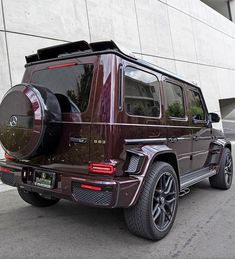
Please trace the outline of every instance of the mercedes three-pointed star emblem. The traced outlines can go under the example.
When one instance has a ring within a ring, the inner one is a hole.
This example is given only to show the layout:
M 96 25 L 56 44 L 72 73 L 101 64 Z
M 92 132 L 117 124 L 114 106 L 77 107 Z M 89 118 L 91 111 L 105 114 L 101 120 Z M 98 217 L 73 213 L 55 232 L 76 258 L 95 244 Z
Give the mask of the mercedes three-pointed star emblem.
M 12 127 L 16 127 L 17 126 L 17 122 L 18 120 L 16 116 L 15 115 L 11 116 L 11 117 L 9 121 L 10 126 Z

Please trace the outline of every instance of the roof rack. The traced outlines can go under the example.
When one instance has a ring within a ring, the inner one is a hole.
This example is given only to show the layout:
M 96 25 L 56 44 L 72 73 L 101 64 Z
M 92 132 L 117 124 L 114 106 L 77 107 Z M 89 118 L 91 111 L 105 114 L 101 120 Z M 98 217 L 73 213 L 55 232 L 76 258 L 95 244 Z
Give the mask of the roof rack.
M 134 54 L 130 53 L 127 53 L 122 50 L 111 40 L 110 41 L 106 41 L 96 42 L 90 43 L 90 44 L 85 41 L 79 41 L 62 44 L 49 47 L 40 49 L 38 49 L 36 54 L 33 54 L 25 57 L 26 61 L 26 63 L 28 63 L 49 59 L 56 58 L 60 56 L 60 55 L 76 53 L 77 52 L 91 52 L 109 50 L 115 50 L 129 57 L 134 58 Z

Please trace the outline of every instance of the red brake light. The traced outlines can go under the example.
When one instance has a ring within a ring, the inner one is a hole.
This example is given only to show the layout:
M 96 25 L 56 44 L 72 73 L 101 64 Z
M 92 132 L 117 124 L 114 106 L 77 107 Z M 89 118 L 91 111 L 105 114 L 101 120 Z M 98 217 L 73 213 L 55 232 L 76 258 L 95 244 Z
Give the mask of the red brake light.
M 0 171 L 6 173 L 8 173 L 12 171 L 8 169 L 3 167 L 0 167 Z
M 89 172 L 92 173 L 104 174 L 113 175 L 116 170 L 116 167 L 114 165 L 106 164 L 101 164 L 91 163 L 89 166 Z
M 14 160 L 14 158 L 5 152 L 5 158 L 8 160 Z
M 48 69 L 53 69 L 66 67 L 73 66 L 77 65 L 77 63 L 67 63 L 63 64 L 60 64 L 56 65 L 48 66 Z
M 100 191 L 101 189 L 101 187 L 93 186 L 89 185 L 81 184 L 81 188 L 83 188 L 91 190 Z

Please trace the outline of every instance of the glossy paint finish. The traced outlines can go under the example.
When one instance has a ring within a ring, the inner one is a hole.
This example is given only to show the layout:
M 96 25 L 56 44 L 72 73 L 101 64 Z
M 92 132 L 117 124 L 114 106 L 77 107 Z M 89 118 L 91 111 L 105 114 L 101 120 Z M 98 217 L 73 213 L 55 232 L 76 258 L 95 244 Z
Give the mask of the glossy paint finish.
M 188 111 L 187 90 L 190 86 L 201 94 L 200 89 L 190 84 L 162 73 L 150 66 L 144 65 L 140 62 L 128 59 L 115 53 L 89 55 L 81 57 L 68 58 L 65 63 L 92 63 L 94 67 L 90 98 L 88 108 L 81 116 L 79 120 L 73 120 L 73 114 L 62 114 L 62 119 L 58 122 L 62 127 L 61 137 L 55 151 L 49 155 L 43 155 L 33 158 L 28 161 L 2 161 L 0 164 L 9 168 L 13 167 L 17 169 L 15 174 L 17 179 L 17 185 L 32 191 L 49 193 L 54 196 L 73 200 L 71 186 L 73 181 L 100 187 L 109 186 L 113 191 L 112 203 L 106 207 L 129 207 L 136 202 L 141 191 L 143 180 L 153 162 L 159 159 L 171 163 L 177 173 L 179 179 L 183 175 L 198 169 L 211 166 L 209 162 L 212 155 L 213 142 L 216 138 L 224 138 L 219 132 L 211 129 L 211 123 L 197 124 L 193 123 Z M 155 75 L 160 82 L 161 111 L 159 118 L 153 118 L 128 115 L 125 110 L 124 103 L 125 84 L 123 78 L 123 72 L 126 66 L 131 66 Z M 166 80 L 170 80 L 182 87 L 184 98 L 186 116 L 181 121 L 168 117 L 166 110 L 166 100 L 164 86 Z M 57 188 L 49 190 L 21 183 L 21 168 L 39 168 L 51 170 L 57 173 Z M 91 175 L 88 170 L 89 163 L 110 163 L 115 164 L 117 169 L 115 175 Z M 65 61 L 63 57 L 63 60 L 56 60 L 28 65 L 23 79 L 23 83 L 30 83 L 33 72 L 43 69 L 49 66 L 62 65 Z M 138 174 L 127 174 L 128 156 L 131 152 L 143 157 Z M 87 139 L 86 143 L 71 143 L 71 138 Z M 221 153 L 227 142 L 221 140 Z M 219 166 L 220 158 L 215 161 L 212 166 Z

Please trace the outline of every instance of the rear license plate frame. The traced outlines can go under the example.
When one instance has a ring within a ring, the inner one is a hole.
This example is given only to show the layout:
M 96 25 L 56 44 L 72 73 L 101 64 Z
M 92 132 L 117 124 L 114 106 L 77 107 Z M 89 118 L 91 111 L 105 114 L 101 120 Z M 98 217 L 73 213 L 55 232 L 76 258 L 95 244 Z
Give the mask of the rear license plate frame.
M 46 188 L 47 189 L 51 189 L 55 188 L 56 177 L 56 173 L 54 172 L 45 171 L 41 170 L 35 170 L 34 173 L 34 185 L 38 187 Z

